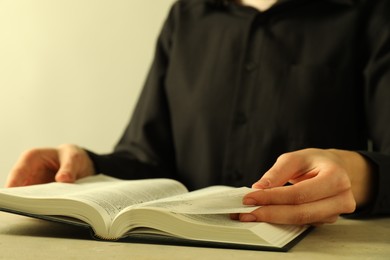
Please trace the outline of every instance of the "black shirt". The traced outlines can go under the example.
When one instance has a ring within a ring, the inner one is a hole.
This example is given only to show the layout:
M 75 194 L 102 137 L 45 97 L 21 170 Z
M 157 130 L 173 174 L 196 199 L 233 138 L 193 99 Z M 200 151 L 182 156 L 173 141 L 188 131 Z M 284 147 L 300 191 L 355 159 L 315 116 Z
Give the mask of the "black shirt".
M 174 4 L 159 36 L 154 60 L 130 123 L 112 154 L 103 155 L 90 154 L 97 171 L 127 179 L 139 178 L 168 177 L 178 179 L 192 190 L 210 185 L 223 184 L 237 186 L 250 185 L 261 177 L 282 153 L 305 148 L 332 148 L 359 151 L 376 164 L 378 172 L 375 203 L 370 214 L 390 213 L 390 2 L 386 0 L 298 0 L 280 1 L 265 12 L 259 12 L 253 8 L 241 6 L 228 1 L 204 0 L 182 0 Z

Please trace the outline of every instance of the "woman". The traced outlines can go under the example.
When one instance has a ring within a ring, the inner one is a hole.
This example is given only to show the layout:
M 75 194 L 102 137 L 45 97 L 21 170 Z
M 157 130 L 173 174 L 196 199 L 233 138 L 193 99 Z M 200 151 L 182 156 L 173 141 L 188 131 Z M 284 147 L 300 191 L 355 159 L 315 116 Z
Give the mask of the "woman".
M 113 152 L 106 155 L 99 155 L 72 145 L 63 145 L 56 149 L 33 149 L 23 154 L 9 175 L 7 186 L 17 186 L 52 181 L 72 182 L 76 179 L 100 172 L 127 179 L 161 177 L 176 178 L 192 189 L 217 184 L 239 186 L 253 184 L 258 190 L 245 196 L 243 204 L 264 206 L 251 213 L 232 216 L 242 221 L 263 221 L 275 223 L 314 224 L 335 222 L 340 214 L 353 213 L 357 216 L 390 214 L 390 193 L 387 188 L 390 184 L 390 54 L 389 0 L 342 0 L 306 1 L 302 0 L 254 1 L 183 0 L 175 3 L 165 23 L 157 43 L 155 58 L 131 121 Z

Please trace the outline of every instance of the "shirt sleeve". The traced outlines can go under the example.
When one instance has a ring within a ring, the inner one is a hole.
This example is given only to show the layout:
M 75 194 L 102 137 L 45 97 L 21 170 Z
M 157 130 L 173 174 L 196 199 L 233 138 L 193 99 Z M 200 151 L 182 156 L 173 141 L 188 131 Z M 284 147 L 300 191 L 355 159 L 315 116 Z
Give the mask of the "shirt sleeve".
M 94 164 L 96 172 L 103 173 L 116 177 L 126 179 L 153 178 L 162 177 L 175 178 L 175 162 L 170 123 L 170 113 L 166 98 L 164 82 L 167 70 L 169 66 L 169 53 L 173 31 L 173 16 L 174 8 L 172 8 L 164 24 L 157 41 L 154 58 L 137 104 L 135 108 L 130 122 L 112 153 L 103 155 L 99 155 L 91 151 L 87 151 Z
M 390 9 L 389 1 L 378 1 L 374 6 L 367 24 L 367 36 L 368 62 L 365 69 L 366 89 L 366 108 L 368 131 L 372 144 L 372 151 L 361 152 L 365 157 L 370 159 L 374 163 L 376 170 L 376 185 L 374 188 L 374 193 L 375 201 L 367 211 L 361 215 L 381 215 L 390 214 L 390 115 L 390 21 L 389 17 Z

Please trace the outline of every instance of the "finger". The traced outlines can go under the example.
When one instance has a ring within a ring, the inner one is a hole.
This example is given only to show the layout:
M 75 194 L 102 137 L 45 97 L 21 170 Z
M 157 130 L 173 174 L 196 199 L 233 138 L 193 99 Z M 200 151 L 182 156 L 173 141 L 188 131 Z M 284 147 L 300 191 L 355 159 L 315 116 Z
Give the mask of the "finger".
M 318 172 L 311 165 L 310 160 L 304 155 L 304 151 L 299 151 L 297 152 L 287 153 L 280 156 L 272 167 L 264 174 L 260 180 L 253 184 L 252 188 L 264 189 L 274 187 L 282 186 L 286 184 L 291 179 L 295 179 L 303 175 L 311 176 L 315 176 Z
M 331 223 L 335 221 L 340 214 L 345 213 L 350 213 L 355 210 L 356 206 L 352 193 L 350 191 L 346 191 L 338 196 L 329 198 L 322 200 L 304 204 L 294 205 L 273 205 L 261 207 L 250 213 L 243 213 L 239 215 L 239 220 L 243 222 L 251 222 L 255 221 L 260 222 L 265 222 L 279 224 L 310 224 Z
M 239 218 L 240 214 L 238 213 L 231 213 L 230 216 L 231 219 L 234 220 L 239 220 Z
M 243 204 L 248 205 L 297 205 L 319 200 L 334 196 L 350 189 L 351 185 L 350 181 L 346 174 L 337 174 L 324 172 L 314 178 L 310 178 L 293 185 L 260 190 L 252 192 L 244 196 L 243 200 Z
M 5 186 L 5 187 L 9 188 L 10 187 L 17 187 L 26 185 L 26 172 L 30 171 L 29 170 L 27 166 L 23 164 L 20 159 L 19 159 L 15 165 L 14 165 L 9 174 L 6 181 Z
M 92 175 L 92 163 L 84 150 L 74 145 L 70 145 L 66 144 L 67 145 L 61 145 L 58 150 L 59 152 L 60 167 L 54 179 L 59 182 L 65 182 L 72 183 L 79 178 L 84 177 L 88 175 Z
M 40 183 L 49 182 L 54 180 L 54 173 L 58 167 L 58 162 L 57 164 L 54 154 L 56 150 L 52 149 L 40 148 L 42 149 L 32 149 L 25 152 L 21 155 L 14 166 L 11 170 L 8 176 L 5 186 L 8 187 L 12 187 L 30 185 Z M 51 170 L 52 174 L 48 174 Z
M 5 187 L 9 188 L 10 187 L 17 187 L 26 185 L 26 181 L 24 177 L 24 171 L 23 169 L 18 167 L 14 167 L 9 174 L 5 183 Z
M 59 146 L 58 151 L 59 155 L 60 167 L 57 172 L 55 178 L 56 182 L 62 182 L 73 183 L 76 179 L 78 169 L 80 165 L 80 161 L 78 151 L 74 146 L 65 144 L 67 145 L 63 145 Z

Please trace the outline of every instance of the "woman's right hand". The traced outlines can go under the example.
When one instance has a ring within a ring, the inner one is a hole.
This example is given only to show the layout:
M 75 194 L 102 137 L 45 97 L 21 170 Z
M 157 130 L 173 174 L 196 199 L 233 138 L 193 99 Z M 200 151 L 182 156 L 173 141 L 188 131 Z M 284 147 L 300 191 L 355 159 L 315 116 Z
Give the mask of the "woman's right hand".
M 86 151 L 75 145 L 69 144 L 64 144 L 56 148 L 37 148 L 29 150 L 23 153 L 10 172 L 7 180 L 5 186 L 10 187 L 24 186 L 52 182 L 56 181 L 61 182 L 73 183 L 75 180 L 95 174 L 94 166 Z

